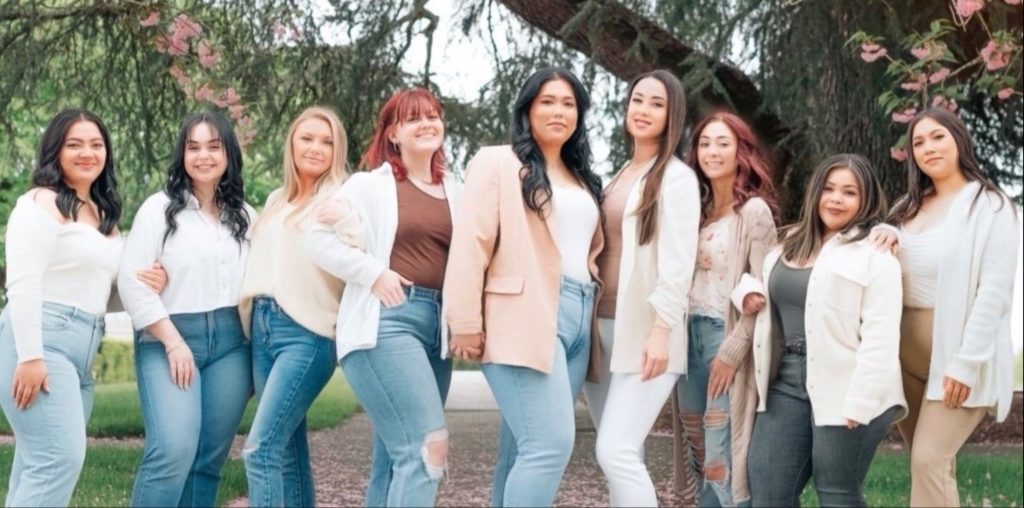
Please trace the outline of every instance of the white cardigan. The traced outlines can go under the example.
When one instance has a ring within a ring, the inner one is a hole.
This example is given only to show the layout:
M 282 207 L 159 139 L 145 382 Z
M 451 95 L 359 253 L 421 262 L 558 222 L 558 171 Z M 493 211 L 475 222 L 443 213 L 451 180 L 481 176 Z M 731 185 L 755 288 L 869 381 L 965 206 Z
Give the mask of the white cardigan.
M 645 245 L 638 245 L 639 216 L 635 212 L 647 181 L 645 175 L 635 182 L 626 200 L 622 225 L 623 250 L 621 255 L 610 371 L 618 373 L 639 373 L 642 368 L 641 358 L 646 341 L 654 324 L 656 315 L 671 328 L 669 339 L 669 359 L 666 372 L 672 374 L 686 373 L 688 336 L 687 325 L 688 297 L 692 282 L 697 250 L 700 218 L 700 200 L 698 182 L 693 170 L 674 156 L 665 167 L 658 206 L 658 224 L 654 239 Z
M 357 215 L 365 236 L 365 251 L 345 243 L 331 227 L 318 223 L 309 229 L 304 242 L 304 251 L 321 268 L 346 282 L 338 310 L 336 329 L 338 360 L 356 350 L 376 347 L 381 307 L 381 302 L 370 290 L 379 276 L 388 268 L 398 224 L 397 188 L 391 165 L 386 163 L 371 172 L 360 172 L 352 175 L 336 193 L 336 197 L 346 201 Z M 442 181 L 453 222 L 461 186 L 449 173 Z M 442 340 L 441 354 L 444 359 L 447 355 L 448 326 L 443 318 L 440 323 Z M 446 309 L 442 300 L 442 317 Z
M 1014 376 L 1014 355 L 1010 332 L 1011 310 L 1019 246 L 1020 226 L 1013 203 L 991 192 L 983 192 L 971 210 L 981 184 L 971 181 L 950 204 L 949 217 L 940 227 L 947 228 L 940 234 L 951 241 L 940 262 L 936 291 L 932 353 L 926 395 L 928 400 L 942 400 L 943 392 L 942 377 L 949 376 L 972 388 L 964 406 L 993 408 L 997 421 L 1003 421 L 1007 415 L 1012 401 Z
M 899 261 L 888 252 L 880 252 L 866 241 L 845 243 L 846 236 L 836 235 L 824 244 L 812 268 L 807 290 L 805 320 L 807 375 L 806 388 L 810 398 L 814 422 L 816 426 L 845 425 L 847 418 L 865 424 L 896 404 L 906 410 L 899 353 L 902 304 L 902 285 Z M 754 361 L 759 413 L 765 411 L 769 384 L 774 377 L 781 351 L 781 328 L 775 321 L 769 292 L 765 291 L 766 304 L 756 317 L 754 336 Z M 762 275 L 765 286 L 781 256 L 781 246 L 777 246 L 766 256 Z

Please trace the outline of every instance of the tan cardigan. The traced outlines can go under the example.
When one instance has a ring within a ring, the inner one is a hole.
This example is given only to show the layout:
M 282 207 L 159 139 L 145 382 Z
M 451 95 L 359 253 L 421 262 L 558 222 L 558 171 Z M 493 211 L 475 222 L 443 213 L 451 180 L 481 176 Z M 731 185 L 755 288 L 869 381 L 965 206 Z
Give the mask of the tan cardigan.
M 732 468 L 731 474 L 733 499 L 738 503 L 750 499 L 747 470 L 747 456 L 753 427 L 757 398 L 751 349 L 755 319 L 754 315 L 742 315 L 740 310 L 735 307 L 729 307 L 726 316 L 725 338 L 716 357 L 729 365 L 737 368 L 733 384 L 729 391 Z M 745 273 L 761 276 L 764 258 L 777 241 L 777 233 L 770 209 L 765 201 L 756 197 L 748 200 L 740 210 L 738 220 L 733 225 L 731 248 L 728 261 L 729 279 L 738 287 Z M 682 427 L 676 397 L 672 397 L 674 452 L 674 486 L 678 496 L 688 492 L 687 485 L 700 485 L 703 479 L 691 477 L 684 445 L 685 436 Z M 690 500 L 694 506 L 698 500 Z M 685 499 L 684 505 L 691 504 Z
M 556 340 L 561 274 L 560 254 L 554 239 L 554 221 L 545 221 L 524 205 L 519 173 L 523 165 L 508 145 L 481 148 L 467 166 L 467 179 L 454 226 L 443 293 L 447 309 L 445 318 L 453 335 L 486 332 L 483 362 L 527 367 L 545 373 L 551 372 Z M 592 319 L 591 377 L 598 375 L 600 348 L 596 322 L 596 302 L 601 294 L 597 292 Z M 603 247 L 602 229 L 597 226 L 591 244 L 587 264 L 594 280 L 598 284 L 596 257 Z M 550 200 L 544 216 L 551 217 Z

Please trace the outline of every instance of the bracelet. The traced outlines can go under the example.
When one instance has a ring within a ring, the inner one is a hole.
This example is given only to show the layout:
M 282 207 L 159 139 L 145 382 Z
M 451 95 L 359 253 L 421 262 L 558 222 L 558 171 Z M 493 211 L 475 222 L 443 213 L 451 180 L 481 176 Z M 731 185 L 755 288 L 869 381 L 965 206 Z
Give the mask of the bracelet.
M 186 343 L 183 339 L 176 344 L 172 347 L 168 349 L 166 349 L 165 354 L 169 354 L 180 347 Z

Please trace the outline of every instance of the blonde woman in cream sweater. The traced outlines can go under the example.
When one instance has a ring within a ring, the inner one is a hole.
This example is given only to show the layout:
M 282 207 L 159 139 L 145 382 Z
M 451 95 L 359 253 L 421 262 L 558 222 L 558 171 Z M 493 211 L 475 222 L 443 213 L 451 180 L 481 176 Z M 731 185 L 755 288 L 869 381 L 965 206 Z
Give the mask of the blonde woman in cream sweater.
M 248 481 L 250 502 L 255 506 L 315 506 L 316 502 L 306 434 L 306 412 L 333 374 L 336 367 L 335 318 L 343 286 L 342 281 L 319 268 L 303 251 L 304 232 L 315 223 L 313 208 L 345 180 L 346 136 L 343 126 L 334 112 L 321 106 L 305 109 L 291 124 L 284 149 L 284 184 L 268 197 L 266 205 L 254 227 L 246 271 L 241 290 L 239 309 L 244 330 L 252 340 L 253 374 L 259 405 L 243 451 Z

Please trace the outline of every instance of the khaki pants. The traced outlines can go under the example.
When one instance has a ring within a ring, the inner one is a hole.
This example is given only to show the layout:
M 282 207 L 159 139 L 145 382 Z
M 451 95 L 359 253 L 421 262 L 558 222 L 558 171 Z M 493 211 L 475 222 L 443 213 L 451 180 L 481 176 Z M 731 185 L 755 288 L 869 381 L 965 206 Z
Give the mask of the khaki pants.
M 900 356 L 902 367 L 904 390 L 909 409 L 907 417 L 896 425 L 910 450 L 911 466 L 911 487 L 910 506 L 937 506 L 960 507 L 956 476 L 956 455 L 987 412 L 987 408 L 970 408 L 948 409 L 941 401 L 927 400 L 925 396 L 932 349 L 933 309 L 904 308 L 902 316 Z

